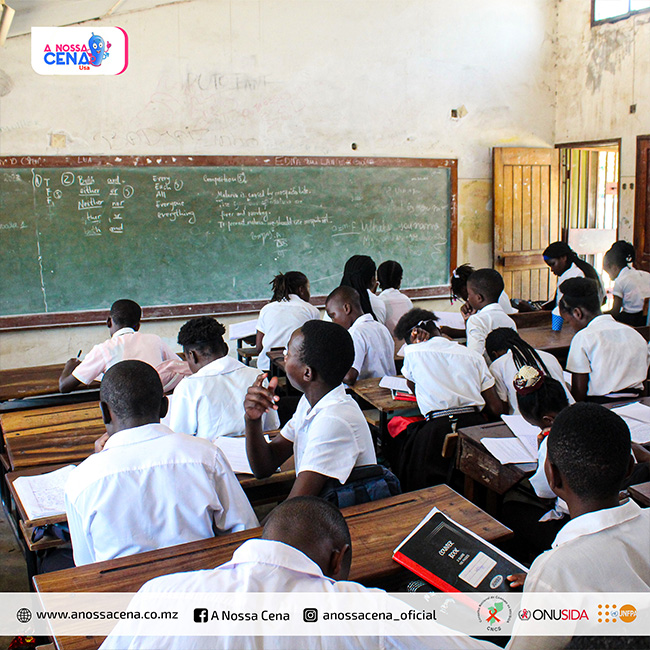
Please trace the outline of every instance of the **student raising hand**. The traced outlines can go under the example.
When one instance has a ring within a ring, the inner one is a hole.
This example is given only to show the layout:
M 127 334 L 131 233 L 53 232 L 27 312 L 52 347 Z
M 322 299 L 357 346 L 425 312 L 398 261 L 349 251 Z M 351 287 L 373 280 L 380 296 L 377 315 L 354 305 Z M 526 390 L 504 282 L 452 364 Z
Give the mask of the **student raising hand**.
M 280 398 L 274 394 L 278 384 L 278 378 L 274 377 L 268 382 L 268 387 L 264 387 L 263 383 L 267 376 L 267 373 L 261 373 L 257 378 L 253 384 L 248 390 L 244 402 L 244 406 L 246 418 L 250 420 L 259 420 L 269 409 L 273 409 L 277 410 L 277 403 Z

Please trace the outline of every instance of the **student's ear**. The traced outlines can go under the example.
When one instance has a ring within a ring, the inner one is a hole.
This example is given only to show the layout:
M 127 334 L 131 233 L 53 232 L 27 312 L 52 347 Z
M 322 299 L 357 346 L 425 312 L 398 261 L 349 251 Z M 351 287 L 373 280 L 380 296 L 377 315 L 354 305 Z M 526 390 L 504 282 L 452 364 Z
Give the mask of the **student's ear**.
M 109 329 L 111 328 L 113 324 L 111 316 L 110 315 L 107 319 L 106 324 Z
M 133 327 L 134 331 L 139 331 L 141 324 L 142 323 L 136 323 L 138 324 Z
M 558 490 L 562 491 L 564 488 L 564 481 L 561 473 L 555 465 L 551 462 L 547 455 L 544 467 L 547 480 L 552 491 L 559 496 Z
M 168 411 L 169 407 L 169 401 L 167 397 L 168 396 L 163 396 L 162 401 L 161 399 L 160 414 L 160 419 L 163 419 L 166 415 Z
M 303 372 L 303 377 L 304 381 L 309 382 L 313 382 L 316 378 L 316 373 L 313 368 L 305 364 Z
M 344 303 L 342 306 L 345 314 L 348 315 L 352 312 L 352 305 L 348 303 Z
M 551 427 L 554 421 L 555 417 L 554 415 L 546 415 L 542 416 L 542 422 L 544 426 L 541 428 L 547 428 Z
M 106 402 L 100 401 L 100 404 L 99 404 L 102 416 L 103 423 L 106 425 L 110 424 L 112 420 L 110 410 Z
M 347 554 L 351 553 L 351 549 L 349 544 L 345 544 L 340 550 L 332 550 L 330 557 L 329 568 L 327 575 L 337 580 L 344 580 L 348 578 L 350 563 L 346 558 Z

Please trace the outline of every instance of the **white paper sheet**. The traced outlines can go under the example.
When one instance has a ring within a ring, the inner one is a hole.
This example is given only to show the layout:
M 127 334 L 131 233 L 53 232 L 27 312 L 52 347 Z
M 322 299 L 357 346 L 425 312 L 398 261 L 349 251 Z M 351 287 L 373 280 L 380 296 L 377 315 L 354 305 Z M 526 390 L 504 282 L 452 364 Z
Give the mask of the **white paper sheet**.
M 436 315 L 439 319 L 436 324 L 439 327 L 445 326 L 461 330 L 465 330 L 465 322 L 461 313 L 457 312 L 435 311 Z
M 504 422 L 510 429 L 516 437 L 529 436 L 536 436 L 541 433 L 541 429 L 529 423 L 520 415 L 502 415 L 501 417 Z
M 408 386 L 406 378 L 401 377 L 383 376 L 379 383 L 379 387 L 385 388 L 398 391 L 407 393 L 412 394 Z
M 646 422 L 642 422 L 633 418 L 623 417 L 629 428 L 632 442 L 639 444 L 645 444 L 650 442 L 650 424 Z
M 650 423 L 650 407 L 640 403 L 636 402 L 611 409 L 625 419 L 630 418 L 646 423 Z
M 257 319 L 253 319 L 251 320 L 243 321 L 238 323 L 234 323 L 229 326 L 229 339 L 232 340 L 241 339 L 256 335 L 257 327 Z
M 522 441 L 517 438 L 486 438 L 481 438 L 481 442 L 492 455 L 503 464 L 522 463 L 529 463 L 537 461 L 537 453 L 533 454 Z
M 28 519 L 32 520 L 53 515 L 65 514 L 64 487 L 69 475 L 76 465 L 69 465 L 57 470 L 43 474 L 31 476 L 25 476 L 15 479 L 13 483 L 15 489 L 26 512 Z
M 215 444 L 219 447 L 226 457 L 235 473 L 253 474 L 246 452 L 246 440 L 244 436 L 234 437 L 223 436 L 215 439 Z

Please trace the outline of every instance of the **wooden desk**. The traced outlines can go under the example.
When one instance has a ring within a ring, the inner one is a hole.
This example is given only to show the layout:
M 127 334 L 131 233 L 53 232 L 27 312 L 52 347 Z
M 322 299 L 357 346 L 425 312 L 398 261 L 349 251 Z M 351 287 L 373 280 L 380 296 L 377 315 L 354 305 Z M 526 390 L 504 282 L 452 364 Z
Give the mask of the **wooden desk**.
M 440 485 L 371 503 L 342 509 L 351 532 L 353 556 L 350 579 L 372 586 L 409 575 L 401 566 L 392 560 L 392 551 L 434 505 L 449 516 L 491 542 L 503 541 L 513 535 L 510 530 L 445 485 Z M 155 577 L 176 572 L 213 568 L 231 559 L 233 553 L 244 540 L 261 536 L 261 527 L 252 530 L 186 544 L 132 556 L 37 576 L 34 583 L 38 592 L 135 592 L 147 581 Z M 62 637 L 55 640 L 59 650 L 89 650 L 97 648 L 103 639 L 99 637 Z
M 257 357 L 258 355 L 257 351 L 255 347 L 237 347 L 237 356 L 238 360 L 246 365 L 250 366 L 252 359 Z
M 496 503 L 493 495 L 502 495 L 536 470 L 538 463 L 512 464 L 504 465 L 487 450 L 480 442 L 481 438 L 490 437 L 506 438 L 515 436 L 504 422 L 498 422 L 459 429 L 459 443 L 457 453 L 457 466 L 465 477 L 465 496 L 472 501 L 476 499 L 475 488 L 476 482 L 489 490 L 488 494 L 492 495 L 488 500 L 490 512 L 496 511 Z
M 529 312 L 520 312 L 509 315 L 516 324 L 518 329 L 523 329 L 531 327 L 548 327 L 550 330 L 552 318 L 551 318 L 551 310 L 536 310 Z
M 385 440 L 388 435 L 387 424 L 389 415 L 402 411 L 414 411 L 419 413 L 417 402 L 396 400 L 392 397 L 390 389 L 379 387 L 380 378 L 371 378 L 359 381 L 349 388 L 357 397 L 368 403 L 379 412 L 379 432 L 380 440 Z
M 535 349 L 545 351 L 557 356 L 565 356 L 568 352 L 574 332 L 571 328 L 565 327 L 559 332 L 551 330 L 550 326 L 537 326 L 524 328 L 519 330 L 519 335 Z
M 644 507 L 650 507 L 650 482 L 640 484 L 628 487 L 628 492 L 633 499 L 638 503 Z
M 0 414 L 0 422 L 12 470 L 20 468 L 61 463 L 74 463 L 84 459 L 94 451 L 94 443 L 105 431 L 98 402 L 85 403 L 44 408 Z
M 4 370 L 0 371 L 0 402 L 16 399 L 52 394 L 60 394 L 58 381 L 65 364 L 54 364 L 52 365 Z M 89 386 L 95 389 L 99 387 L 99 382 L 94 382 Z

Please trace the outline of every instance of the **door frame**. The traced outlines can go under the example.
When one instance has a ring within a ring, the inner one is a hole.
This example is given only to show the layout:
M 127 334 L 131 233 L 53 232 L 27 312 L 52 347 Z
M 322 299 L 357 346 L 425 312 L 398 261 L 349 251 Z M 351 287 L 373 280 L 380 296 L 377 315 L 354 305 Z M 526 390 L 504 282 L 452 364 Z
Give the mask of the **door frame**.
M 644 159 L 642 153 L 645 149 L 640 144 L 646 141 L 650 143 L 650 135 L 638 135 L 636 141 L 635 194 L 633 241 L 636 251 L 637 256 L 636 263 L 638 268 L 648 271 L 650 271 L 650 261 L 645 261 L 644 256 L 647 236 L 646 231 L 646 216 L 650 210 L 650 200 L 648 196 L 649 188 L 648 178 L 650 166 L 647 155 Z

